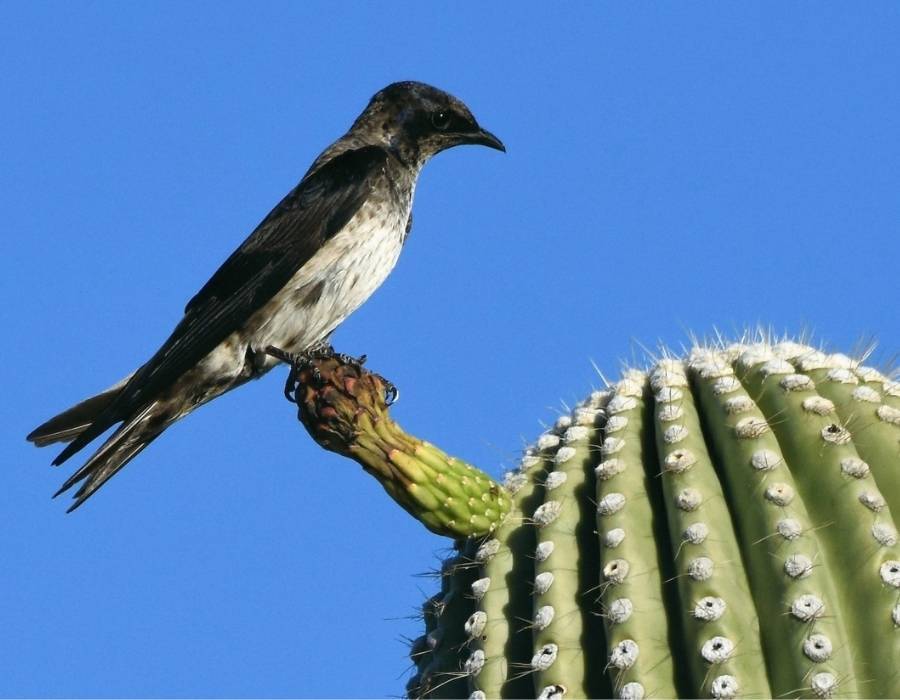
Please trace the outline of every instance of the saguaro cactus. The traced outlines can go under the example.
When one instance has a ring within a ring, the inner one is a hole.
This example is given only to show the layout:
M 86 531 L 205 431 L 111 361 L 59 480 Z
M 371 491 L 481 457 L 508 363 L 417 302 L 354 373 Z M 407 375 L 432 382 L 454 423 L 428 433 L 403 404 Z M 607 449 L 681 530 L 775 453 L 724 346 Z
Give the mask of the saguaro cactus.
M 900 513 L 900 384 L 844 355 L 828 355 L 800 343 L 760 343 L 694 348 L 684 359 L 660 358 L 646 371 L 631 370 L 607 390 L 594 393 L 537 440 L 501 488 L 480 472 L 405 434 L 386 416 L 380 379 L 334 361 L 298 377 L 293 391 L 305 424 L 323 445 L 353 457 L 383 482 L 391 495 L 432 530 L 456 538 L 456 555 L 444 564 L 441 591 L 423 605 L 425 632 L 410 649 L 417 671 L 406 688 L 412 697 L 900 697 L 900 555 L 895 514 Z

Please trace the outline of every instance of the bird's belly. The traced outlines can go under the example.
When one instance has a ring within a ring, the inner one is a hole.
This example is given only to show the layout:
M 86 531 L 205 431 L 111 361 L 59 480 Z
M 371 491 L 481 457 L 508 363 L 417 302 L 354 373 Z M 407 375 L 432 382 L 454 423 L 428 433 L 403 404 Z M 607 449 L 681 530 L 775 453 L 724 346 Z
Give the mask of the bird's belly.
M 255 354 L 264 353 L 266 347 L 272 345 L 293 352 L 303 351 L 323 340 L 348 316 L 367 300 L 384 281 L 397 262 L 402 245 L 406 217 L 395 216 L 388 220 L 388 225 L 374 225 L 380 217 L 369 215 L 360 222 L 353 220 L 296 273 L 284 289 L 259 311 L 248 325 L 256 327 L 251 330 L 250 346 Z M 266 361 L 265 370 L 275 363 Z
M 370 200 L 341 231 L 333 236 L 298 270 L 284 287 L 203 359 L 194 370 L 198 393 L 191 401 L 192 406 L 206 401 L 271 369 L 278 361 L 265 353 L 269 345 L 294 353 L 304 351 L 322 341 L 381 285 L 397 262 L 404 239 L 409 207 L 392 206 L 387 202 L 375 203 Z

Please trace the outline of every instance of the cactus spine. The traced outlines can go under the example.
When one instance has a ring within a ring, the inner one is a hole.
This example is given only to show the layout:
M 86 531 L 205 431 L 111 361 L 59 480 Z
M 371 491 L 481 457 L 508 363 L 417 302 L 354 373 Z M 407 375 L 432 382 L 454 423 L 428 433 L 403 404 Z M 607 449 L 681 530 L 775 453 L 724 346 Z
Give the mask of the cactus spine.
M 436 520 L 424 507 L 409 509 L 428 526 L 457 538 L 457 554 L 443 567 L 441 592 L 425 606 L 426 634 L 412 645 L 417 670 L 406 690 L 413 697 L 718 697 L 900 697 L 900 566 L 896 514 L 900 512 L 900 384 L 844 355 L 827 355 L 800 343 L 759 343 L 694 348 L 685 359 L 661 358 L 646 372 L 630 370 L 607 391 L 596 392 L 527 449 L 519 469 L 505 478 L 503 506 L 480 512 L 465 533 L 447 530 L 447 516 Z M 484 493 L 498 499 L 493 486 Z

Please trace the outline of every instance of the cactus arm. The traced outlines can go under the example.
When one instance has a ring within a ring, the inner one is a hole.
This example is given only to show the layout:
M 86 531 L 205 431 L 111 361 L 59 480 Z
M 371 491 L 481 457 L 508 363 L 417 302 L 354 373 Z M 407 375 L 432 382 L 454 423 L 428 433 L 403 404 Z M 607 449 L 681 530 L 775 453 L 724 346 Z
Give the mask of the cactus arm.
M 598 567 L 597 544 L 594 533 L 593 484 L 593 469 L 598 460 L 591 446 L 599 432 L 595 427 L 601 403 L 607 397 L 601 394 L 576 412 L 576 420 L 564 419 L 560 427 L 562 438 L 546 474 L 544 485 L 544 502 L 535 512 L 532 519 L 537 528 L 540 541 L 553 543 L 552 554 L 543 558 L 536 558 L 535 567 L 533 616 L 530 623 L 534 644 L 535 691 L 540 699 L 563 695 L 570 697 L 596 697 L 601 690 L 598 686 L 605 679 L 598 661 L 604 657 L 600 619 L 594 615 L 591 602 L 596 596 L 594 573 Z
M 292 391 L 300 419 L 312 437 L 324 448 L 353 459 L 377 479 L 395 501 L 433 532 L 455 538 L 464 538 L 485 534 L 497 526 L 509 512 L 510 498 L 488 475 L 475 467 L 450 456 L 426 442 L 406 434 L 389 416 L 385 399 L 387 385 L 381 377 L 366 371 L 358 364 L 344 361 L 338 357 L 325 357 L 295 367 Z
M 535 509 L 542 501 L 545 460 L 537 448 L 528 448 L 518 471 L 508 475 L 505 486 L 511 497 L 513 510 L 492 534 L 482 539 L 474 557 L 480 565 L 480 571 L 472 589 L 478 611 L 484 614 L 484 628 L 481 635 L 476 635 L 469 646 L 475 651 L 480 650 L 484 656 L 484 664 L 480 672 L 470 676 L 470 692 L 483 694 L 488 698 L 518 698 L 534 694 L 531 674 L 527 673 L 532 655 L 531 632 L 523 628 L 532 611 L 532 583 L 534 576 L 535 529 L 524 527 L 523 523 L 531 519 Z
M 891 570 L 892 563 L 900 568 L 896 531 L 888 506 L 874 514 L 859 498 L 866 492 L 883 498 L 855 449 L 850 432 L 841 423 L 832 403 L 812 389 L 804 391 L 787 391 L 780 385 L 785 374 L 769 371 L 769 362 L 742 361 L 742 381 L 763 412 L 781 447 L 810 515 L 819 528 L 817 532 L 823 546 L 822 565 L 834 572 L 840 605 L 828 615 L 842 615 L 854 654 L 859 657 L 857 682 L 865 695 L 884 697 L 900 697 L 900 675 L 896 661 L 900 656 L 900 636 L 892 618 L 900 586 L 900 576 Z M 828 678 L 829 693 L 842 693 L 841 687 L 847 678 Z M 798 362 L 809 367 L 809 357 Z
M 679 505 L 668 509 L 670 543 L 676 567 L 688 659 L 696 695 L 710 697 L 727 694 L 770 697 L 756 616 L 745 614 L 754 608 L 737 540 L 721 485 L 706 446 L 697 410 L 682 363 L 663 359 L 651 373 L 651 386 L 655 392 L 656 406 L 654 413 L 659 472 L 667 502 Z M 725 606 L 723 614 L 704 618 L 692 613 L 710 599 Z M 696 497 L 684 499 L 685 490 Z M 673 413 L 679 417 L 666 421 Z
M 601 463 L 596 467 L 597 530 L 600 544 L 600 595 L 607 642 L 606 659 L 611 659 L 614 650 L 631 640 L 638 645 L 639 653 L 631 666 L 610 664 L 607 670 L 616 697 L 676 697 L 675 669 L 669 644 L 670 626 L 664 598 L 659 551 L 654 544 L 659 534 L 658 515 L 653 512 L 653 491 L 658 480 L 643 469 L 646 461 L 655 462 L 655 447 L 650 446 L 651 458 L 646 455 L 648 432 L 652 434 L 652 423 L 648 428 L 644 421 L 645 407 L 643 400 L 645 376 L 637 374 L 618 383 L 606 408 L 607 416 Z M 628 572 L 622 577 L 621 562 L 627 562 Z
M 785 505 L 766 497 L 767 489 L 781 483 L 783 493 L 799 492 L 772 431 L 753 428 L 748 418 L 761 419 L 761 411 L 734 376 L 734 371 L 724 354 L 711 352 L 696 354 L 691 363 L 691 380 L 698 395 L 700 410 L 725 487 L 744 559 L 758 617 L 762 621 L 761 634 L 773 697 L 794 697 L 801 688 L 810 696 L 809 679 L 815 674 L 825 672 L 846 680 L 841 692 L 852 697 L 858 693 L 851 651 L 841 617 L 827 615 L 806 622 L 789 613 L 791 602 L 811 593 L 818 595 L 829 609 L 836 604 L 837 595 L 831 579 L 821 565 L 821 546 L 801 496 L 797 495 Z

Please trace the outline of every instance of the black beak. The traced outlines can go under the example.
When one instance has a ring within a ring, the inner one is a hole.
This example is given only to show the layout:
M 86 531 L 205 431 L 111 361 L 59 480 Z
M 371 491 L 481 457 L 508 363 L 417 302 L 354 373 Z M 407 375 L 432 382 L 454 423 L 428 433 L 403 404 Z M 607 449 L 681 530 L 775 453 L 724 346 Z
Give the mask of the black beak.
M 479 128 L 479 129 L 466 139 L 465 143 L 481 145 L 504 152 L 506 152 L 506 149 L 504 145 L 495 135 L 484 129 Z

